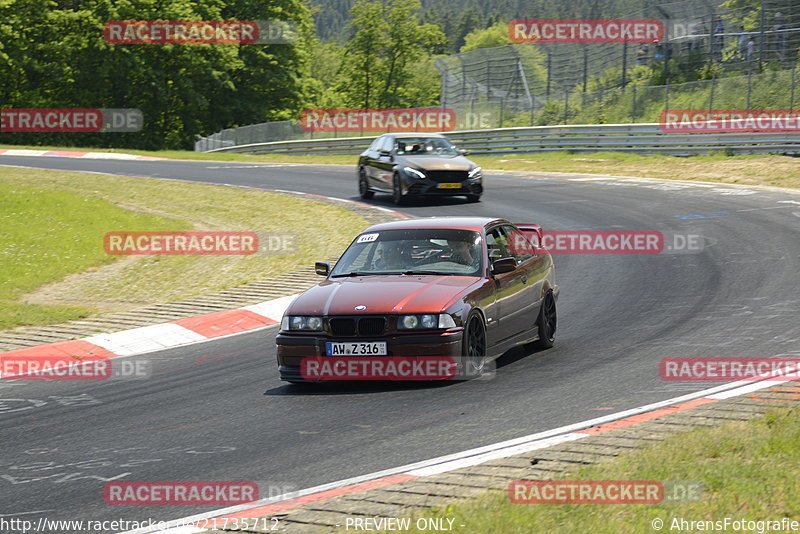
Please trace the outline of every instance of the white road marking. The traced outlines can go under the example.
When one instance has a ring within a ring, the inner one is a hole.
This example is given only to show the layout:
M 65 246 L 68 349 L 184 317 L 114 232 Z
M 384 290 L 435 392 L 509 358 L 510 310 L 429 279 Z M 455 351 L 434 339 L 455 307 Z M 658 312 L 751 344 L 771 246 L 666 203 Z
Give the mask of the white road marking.
M 105 334 L 101 334 L 81 339 L 82 340 L 99 346 L 120 356 L 140 354 L 197 342 L 209 339 L 204 336 L 174 323 L 165 323 Z
M 562 435 L 513 446 L 496 450 L 466 458 L 459 459 L 428 467 L 412 470 L 406 473 L 413 476 L 427 476 L 446 472 L 461 468 L 477 465 L 491 460 L 520 454 L 544 448 L 561 443 L 567 442 L 589 437 L 589 434 L 573 433 L 568 433 Z
M 55 509 L 49 509 L 47 510 L 38 510 L 27 512 L 8 513 L 0 514 L 0 517 L 12 517 L 26 515 L 31 515 L 35 514 L 51 512 L 56 511 Z
M 247 310 L 270 319 L 280 322 L 286 309 L 296 299 L 299 294 L 282 297 L 261 303 L 243 307 L 242 309 Z

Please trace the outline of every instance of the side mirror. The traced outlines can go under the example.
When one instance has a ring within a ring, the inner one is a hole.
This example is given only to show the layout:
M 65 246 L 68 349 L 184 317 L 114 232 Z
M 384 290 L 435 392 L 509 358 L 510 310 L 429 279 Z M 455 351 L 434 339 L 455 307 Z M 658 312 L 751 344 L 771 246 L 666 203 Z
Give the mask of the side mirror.
M 458 152 L 463 156 L 469 155 L 470 153 L 468 150 L 464 149 L 459 149 Z
M 315 273 L 324 276 L 328 276 L 330 272 L 330 267 L 328 263 L 322 262 L 315 262 Z
M 517 266 L 516 259 L 512 257 L 506 257 L 494 261 L 491 266 L 491 271 L 493 275 L 503 274 L 514 271 Z
M 391 152 L 386 150 L 380 150 L 378 155 L 382 157 L 385 156 L 387 157 L 391 155 Z

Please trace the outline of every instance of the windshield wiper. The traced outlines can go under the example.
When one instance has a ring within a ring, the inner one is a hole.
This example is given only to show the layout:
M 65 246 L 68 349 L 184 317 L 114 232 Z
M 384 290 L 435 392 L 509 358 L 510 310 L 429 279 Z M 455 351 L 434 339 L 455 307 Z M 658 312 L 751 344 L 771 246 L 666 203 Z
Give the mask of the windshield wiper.
M 450 273 L 442 273 L 437 271 L 425 270 L 409 270 L 402 273 L 404 275 L 445 275 Z
M 370 273 L 353 271 L 348 273 L 338 274 L 331 275 L 331 278 L 338 277 L 348 277 L 367 276 L 376 273 Z

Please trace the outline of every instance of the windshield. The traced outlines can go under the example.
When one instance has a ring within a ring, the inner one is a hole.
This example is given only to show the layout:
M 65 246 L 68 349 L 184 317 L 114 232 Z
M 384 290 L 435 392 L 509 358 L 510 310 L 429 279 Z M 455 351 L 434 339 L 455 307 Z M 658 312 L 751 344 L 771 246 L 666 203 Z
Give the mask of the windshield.
M 413 229 L 409 230 L 391 230 L 360 235 L 345 252 L 332 270 L 331 277 L 403 274 L 418 274 L 480 276 L 482 266 L 481 239 L 480 234 L 474 231 L 450 229 Z
M 446 156 L 458 156 L 459 153 L 453 144 L 448 140 L 444 138 L 434 137 L 405 137 L 396 139 L 396 155 L 416 155 L 423 156 L 427 155 Z

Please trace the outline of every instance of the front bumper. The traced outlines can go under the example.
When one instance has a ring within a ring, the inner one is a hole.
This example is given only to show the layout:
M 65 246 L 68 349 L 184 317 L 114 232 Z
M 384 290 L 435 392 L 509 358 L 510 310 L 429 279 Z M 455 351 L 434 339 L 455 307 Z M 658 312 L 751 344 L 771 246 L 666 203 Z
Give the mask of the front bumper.
M 304 379 L 301 372 L 301 359 L 309 357 L 319 357 L 334 360 L 340 357 L 326 355 L 326 342 L 383 341 L 387 343 L 387 357 L 450 357 L 458 361 L 462 353 L 463 329 L 456 329 L 443 332 L 432 333 L 383 335 L 374 338 L 333 337 L 318 335 L 279 333 L 276 338 L 278 367 L 281 379 L 296 382 L 318 382 Z
M 448 196 L 481 195 L 483 192 L 482 179 L 468 179 L 460 183 L 460 187 L 456 188 L 440 188 L 439 183 L 428 178 L 422 179 L 406 178 L 405 183 L 405 194 L 409 196 Z

